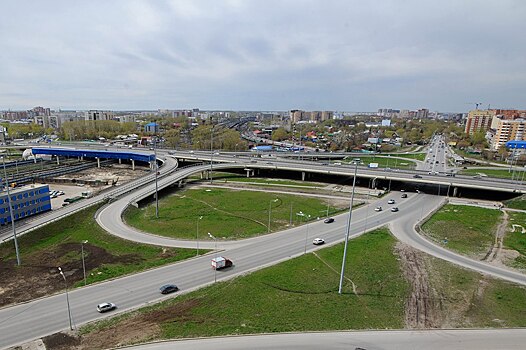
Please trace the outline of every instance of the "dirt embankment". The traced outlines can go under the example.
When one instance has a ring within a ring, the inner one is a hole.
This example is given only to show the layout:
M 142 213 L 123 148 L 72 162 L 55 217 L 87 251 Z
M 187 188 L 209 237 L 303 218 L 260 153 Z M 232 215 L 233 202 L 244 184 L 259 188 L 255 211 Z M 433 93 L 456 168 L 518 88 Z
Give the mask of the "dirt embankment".
M 22 266 L 16 267 L 15 259 L 7 260 L 0 260 L 0 281 L 2 281 L 0 288 L 0 306 L 27 301 L 64 290 L 65 286 L 57 268 L 60 265 L 67 278 L 68 289 L 72 287 L 75 283 L 83 280 L 83 274 L 81 248 L 79 243 L 63 243 L 37 253 L 26 256 Z M 102 248 L 87 243 L 83 245 L 86 271 L 95 269 L 105 264 L 118 263 L 132 263 L 140 260 L 138 256 L 129 254 L 121 256 L 113 255 Z
M 405 318 L 406 328 L 413 329 L 418 329 L 435 328 L 439 327 L 436 312 L 437 305 L 435 305 L 435 299 L 431 290 L 428 275 L 422 253 L 405 244 L 398 242 L 395 248 L 400 258 L 404 275 L 410 284 L 411 290 L 406 303 L 406 314 Z

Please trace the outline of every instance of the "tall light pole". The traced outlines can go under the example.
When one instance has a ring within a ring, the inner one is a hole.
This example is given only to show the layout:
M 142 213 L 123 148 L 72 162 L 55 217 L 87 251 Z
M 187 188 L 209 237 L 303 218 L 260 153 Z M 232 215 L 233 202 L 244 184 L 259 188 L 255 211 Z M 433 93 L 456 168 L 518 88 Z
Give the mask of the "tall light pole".
M 273 200 L 270 200 L 269 203 L 269 207 L 268 224 L 268 233 L 272 232 L 271 231 L 271 216 L 272 202 L 276 202 L 280 199 L 277 198 Z
M 208 231 L 208 236 L 212 239 L 214 240 L 215 244 L 215 255 L 216 267 L 214 269 L 214 283 L 218 282 L 217 281 L 217 239 L 209 232 Z
M 156 136 L 154 139 L 154 161 L 155 181 L 155 190 L 156 210 L 156 218 L 159 218 L 159 212 L 158 193 L 158 167 L 156 153 Z
M 353 183 L 351 198 L 350 203 L 349 214 L 346 231 L 345 242 L 344 247 L 344 251 L 342 263 L 341 276 L 340 274 L 339 288 L 338 293 L 342 295 L 342 289 L 344 276 L 344 272 L 346 260 L 348 244 L 348 239 L 349 239 L 351 223 L 354 198 L 356 181 L 357 173 L 357 164 L 356 162 L 355 167 Z
M 197 250 L 197 254 L 196 254 L 198 257 L 199 253 L 199 241 L 198 237 L 199 233 L 199 222 L 203 217 L 204 216 L 200 216 L 197 220 L 197 227 L 196 234 Z
M 306 254 L 306 250 L 308 238 L 308 234 L 309 224 L 307 221 L 306 231 L 304 247 L 304 254 Z M 298 213 L 295 214 L 301 217 L 302 217 L 302 221 L 304 222 L 305 218 L 310 219 L 311 216 L 306 214 L 301 211 Z
M 213 129 L 214 127 L 212 119 L 211 120 L 211 142 L 210 149 L 211 153 L 210 164 L 210 183 L 214 182 L 213 181 L 213 174 L 212 176 L 213 168 Z
M 17 265 L 20 266 L 21 264 L 20 256 L 19 251 L 16 232 L 15 223 L 12 204 L 11 202 L 11 198 L 9 189 L 9 185 L 7 177 L 5 162 L 5 158 L 3 157 L 2 156 L 4 174 L 6 185 L 7 196 L 10 215 L 12 225 L 12 229 L 14 242 L 17 261 Z
M 72 319 L 71 311 L 70 307 L 68 290 L 67 281 L 65 276 L 61 268 L 62 267 L 58 267 L 59 272 L 62 277 L 63 277 L 65 284 L 66 297 L 68 313 L 70 330 L 73 330 Z
M 83 269 L 84 285 L 88 284 L 87 283 L 86 274 L 85 262 L 84 251 L 83 245 L 89 242 L 87 241 L 89 240 L 85 240 L 81 242 L 81 249 L 82 263 Z

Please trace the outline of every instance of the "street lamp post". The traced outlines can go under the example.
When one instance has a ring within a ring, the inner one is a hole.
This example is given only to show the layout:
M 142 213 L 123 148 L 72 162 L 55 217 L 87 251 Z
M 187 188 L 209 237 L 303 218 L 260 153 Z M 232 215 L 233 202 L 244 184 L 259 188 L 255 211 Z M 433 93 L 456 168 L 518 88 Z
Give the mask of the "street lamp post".
M 197 254 L 196 254 L 198 257 L 199 253 L 199 241 L 198 237 L 199 231 L 199 222 L 203 217 L 204 216 L 200 216 L 197 220 L 197 224 L 196 237 L 197 250 Z
M 209 232 L 208 231 L 208 236 L 212 239 L 214 240 L 215 244 L 215 255 L 216 267 L 214 269 L 214 283 L 218 282 L 217 281 L 217 241 L 216 237 L 215 237 Z
M 70 330 L 73 330 L 72 319 L 71 311 L 70 307 L 68 290 L 66 277 L 65 276 L 61 268 L 62 267 L 58 267 L 59 272 L 62 277 L 64 280 L 65 285 L 66 297 L 68 313 L 69 322 Z
M 213 181 L 213 144 L 213 130 L 214 126 L 212 121 L 211 130 L 211 142 L 210 149 L 211 153 L 210 164 L 210 183 L 214 182 Z
M 268 224 L 268 233 L 272 232 L 271 231 L 271 216 L 272 202 L 276 202 L 280 199 L 277 198 L 273 200 L 270 200 L 269 203 L 269 207 Z
M 307 222 L 305 239 L 304 248 L 304 254 L 306 254 L 306 250 L 307 246 L 308 237 L 309 223 Z M 304 222 L 305 218 L 310 219 L 311 215 L 307 215 L 301 211 L 295 215 L 302 217 L 302 221 Z
M 82 263 L 83 269 L 84 285 L 88 284 L 87 283 L 86 274 L 85 262 L 84 251 L 83 245 L 89 242 L 87 241 L 89 240 L 85 240 L 81 242 L 81 249 Z
M 5 162 L 5 158 L 3 157 L 2 156 L 4 174 L 6 185 L 7 196 L 10 215 L 12 225 L 12 229 L 14 242 L 17 261 L 17 265 L 20 266 L 21 264 L 20 256 L 19 251 L 16 232 L 14 216 L 13 211 L 13 207 L 11 202 L 11 198 L 9 189 L 9 185 L 7 177 Z
M 156 210 L 156 218 L 159 218 L 159 212 L 158 193 L 158 167 L 156 153 L 156 136 L 154 139 L 154 161 L 155 181 L 155 190 Z
M 344 248 L 344 252 L 343 256 L 341 273 L 340 278 L 338 294 L 342 294 L 342 289 L 344 276 L 344 272 L 346 260 L 347 252 L 348 242 L 350 231 L 352 215 L 353 204 L 354 200 L 355 189 L 357 173 L 357 164 L 355 164 L 355 168 L 354 175 L 352 191 L 350 203 L 349 214 L 346 231 Z

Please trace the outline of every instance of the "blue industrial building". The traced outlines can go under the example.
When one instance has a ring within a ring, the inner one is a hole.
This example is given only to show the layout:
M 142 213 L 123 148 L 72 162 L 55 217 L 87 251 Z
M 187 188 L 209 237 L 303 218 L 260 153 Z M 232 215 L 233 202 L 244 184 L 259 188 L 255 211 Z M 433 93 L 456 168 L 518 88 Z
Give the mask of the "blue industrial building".
M 11 205 L 13 209 L 13 216 L 15 221 L 22 218 L 34 215 L 51 210 L 50 194 L 48 185 L 34 185 L 10 190 Z M 11 217 L 9 209 L 9 200 L 6 190 L 0 194 L 0 225 L 4 225 L 11 222 Z
M 33 155 L 47 155 L 67 157 L 93 158 L 98 159 L 121 159 L 139 161 L 149 163 L 155 161 L 155 155 L 151 154 L 136 152 L 97 150 L 83 150 L 59 148 L 42 148 L 34 147 L 32 150 Z

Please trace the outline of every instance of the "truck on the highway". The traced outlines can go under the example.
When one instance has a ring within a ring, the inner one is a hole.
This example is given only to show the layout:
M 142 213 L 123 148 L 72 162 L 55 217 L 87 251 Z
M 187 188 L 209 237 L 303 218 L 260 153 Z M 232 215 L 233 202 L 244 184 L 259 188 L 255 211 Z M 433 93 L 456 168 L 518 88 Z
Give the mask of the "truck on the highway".
M 220 256 L 212 259 L 212 263 L 211 264 L 213 269 L 218 270 L 225 268 L 231 267 L 233 266 L 233 262 L 230 260 L 224 257 Z
M 369 163 L 368 166 L 370 168 L 378 168 L 379 166 L 379 164 L 377 163 Z

